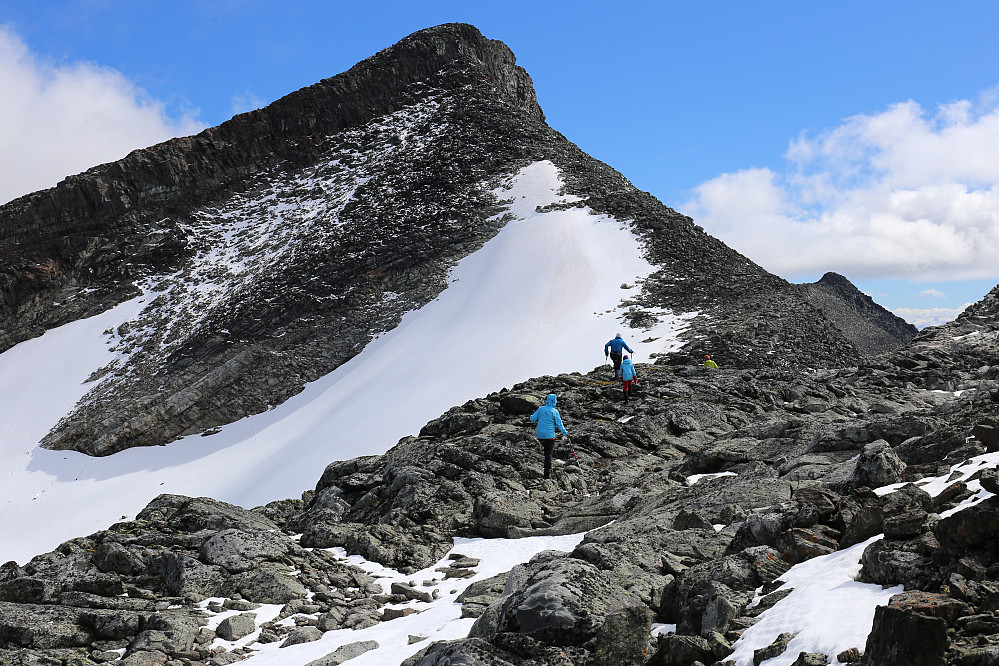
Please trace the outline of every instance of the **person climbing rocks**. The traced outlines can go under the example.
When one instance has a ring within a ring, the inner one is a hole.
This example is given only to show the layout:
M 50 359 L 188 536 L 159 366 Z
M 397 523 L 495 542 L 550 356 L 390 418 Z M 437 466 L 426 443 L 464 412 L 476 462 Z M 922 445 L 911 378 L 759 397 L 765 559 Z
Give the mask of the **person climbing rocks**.
M 710 355 L 704 355 L 705 360 L 702 366 L 709 368 L 713 368 L 718 369 L 719 367 L 717 363 L 711 359 Z
M 621 377 L 623 384 L 623 402 L 627 404 L 630 392 L 632 387 L 638 384 L 638 377 L 637 372 L 630 358 L 624 354 L 621 366 Z
M 556 394 L 552 393 L 547 396 L 545 405 L 538 408 L 530 417 L 532 423 L 537 423 L 536 436 L 544 449 L 544 479 L 550 479 L 552 470 L 552 459 L 557 431 L 561 431 L 562 435 L 569 435 L 562 421 L 560 413 L 556 407 L 557 399 Z
M 623 350 L 627 350 L 629 353 L 634 354 L 634 352 L 624 341 L 621 333 L 617 333 L 615 338 L 605 344 L 605 360 L 608 356 L 613 363 L 614 377 L 621 378 L 621 367 Z

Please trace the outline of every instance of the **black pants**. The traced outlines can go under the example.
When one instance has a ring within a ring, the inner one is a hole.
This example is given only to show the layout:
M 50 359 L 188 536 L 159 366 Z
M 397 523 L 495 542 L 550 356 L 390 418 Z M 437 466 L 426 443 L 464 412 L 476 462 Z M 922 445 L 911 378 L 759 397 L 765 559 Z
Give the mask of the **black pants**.
M 618 353 L 610 352 L 609 356 L 612 360 L 615 378 L 620 377 L 620 373 L 622 360 L 622 354 Z
M 550 439 L 539 439 L 544 451 L 544 478 L 549 479 L 551 478 L 552 464 L 552 458 L 556 440 L 552 438 Z

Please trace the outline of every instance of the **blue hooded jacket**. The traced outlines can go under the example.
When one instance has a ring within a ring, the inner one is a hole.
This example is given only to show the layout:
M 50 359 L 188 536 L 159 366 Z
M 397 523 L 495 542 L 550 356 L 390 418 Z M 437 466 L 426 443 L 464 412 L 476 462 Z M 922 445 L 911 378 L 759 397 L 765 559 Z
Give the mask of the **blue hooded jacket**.
M 568 436 L 568 433 L 562 422 L 560 414 L 556 408 L 557 396 L 554 394 L 549 394 L 546 400 L 546 404 L 535 411 L 530 418 L 531 422 L 537 422 L 536 435 L 538 439 L 553 439 L 556 435 L 556 429 Z
M 627 358 L 622 361 L 621 368 L 621 378 L 625 381 L 637 379 L 637 373 L 630 358 Z
M 630 353 L 634 353 L 632 349 L 628 346 L 621 337 L 616 337 L 605 344 L 605 355 L 609 351 L 616 354 L 621 354 L 623 349 L 627 350 Z

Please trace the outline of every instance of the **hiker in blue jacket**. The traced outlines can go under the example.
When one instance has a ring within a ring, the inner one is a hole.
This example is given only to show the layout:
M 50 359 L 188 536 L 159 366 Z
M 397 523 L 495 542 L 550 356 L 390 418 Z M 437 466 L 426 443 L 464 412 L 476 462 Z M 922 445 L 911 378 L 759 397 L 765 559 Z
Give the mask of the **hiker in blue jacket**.
M 634 354 L 634 352 L 623 340 L 621 333 L 617 333 L 615 338 L 605 344 L 605 358 L 609 357 L 613 361 L 614 377 L 621 378 L 621 367 L 623 350 L 627 350 L 629 353 Z
M 547 395 L 546 404 L 540 407 L 531 415 L 530 420 L 537 423 L 536 436 L 544 450 L 544 479 L 551 479 L 552 459 L 557 431 L 561 431 L 562 434 L 568 436 L 568 432 L 564 426 L 559 412 L 556 407 L 557 399 L 556 393 Z
M 627 404 L 630 391 L 632 386 L 637 386 L 637 372 L 630 358 L 625 354 L 621 366 L 621 377 L 623 384 L 624 403 Z

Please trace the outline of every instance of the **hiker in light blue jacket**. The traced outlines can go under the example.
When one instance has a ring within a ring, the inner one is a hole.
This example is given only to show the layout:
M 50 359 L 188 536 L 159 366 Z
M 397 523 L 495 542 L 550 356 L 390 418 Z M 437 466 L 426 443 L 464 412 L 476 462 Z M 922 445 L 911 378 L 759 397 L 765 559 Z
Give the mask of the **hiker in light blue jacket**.
M 560 413 L 556 407 L 557 395 L 553 393 L 547 396 L 546 404 L 538 408 L 530 417 L 531 422 L 537 423 L 536 432 L 536 437 L 543 446 L 545 459 L 544 464 L 544 479 L 551 479 L 552 459 L 557 431 L 561 431 L 562 435 L 569 435 L 563 424 Z
M 623 383 L 624 403 L 628 403 L 629 394 L 632 386 L 637 386 L 637 381 L 638 377 L 637 372 L 630 358 L 626 355 L 624 355 L 621 366 L 621 378 Z
M 623 352 L 625 350 L 634 355 L 634 352 L 624 341 L 621 333 L 617 333 L 615 338 L 609 341 L 605 345 L 605 358 L 609 356 L 613 363 L 614 377 L 619 379 Z

